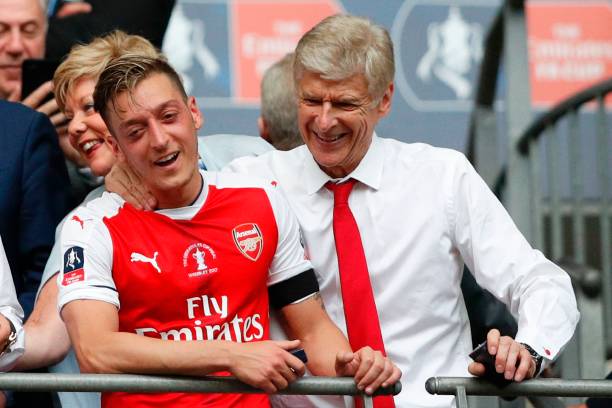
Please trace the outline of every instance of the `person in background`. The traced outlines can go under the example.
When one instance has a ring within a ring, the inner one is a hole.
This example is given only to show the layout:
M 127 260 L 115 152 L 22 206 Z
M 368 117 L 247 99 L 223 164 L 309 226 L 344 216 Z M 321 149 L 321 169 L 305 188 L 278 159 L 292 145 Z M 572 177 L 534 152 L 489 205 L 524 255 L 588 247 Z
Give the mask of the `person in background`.
M 0 5 L 0 99 L 21 103 L 48 116 L 55 127 L 60 139 L 60 145 L 68 158 L 76 160 L 77 155 L 69 146 L 66 135 L 65 118 L 59 109 L 54 98 L 45 102 L 45 99 L 52 90 L 53 86 L 50 80 L 43 84 L 29 95 L 22 95 L 22 62 L 27 59 L 42 59 L 45 55 L 45 42 L 48 25 L 46 13 L 47 5 L 47 0 L 1 0 Z
M 323 20 L 301 38 L 295 52 L 294 77 L 298 98 L 298 122 L 305 145 L 286 152 L 276 150 L 254 158 L 236 159 L 226 170 L 255 174 L 275 179 L 282 188 L 302 227 L 305 250 L 318 274 L 322 297 L 330 316 L 347 335 L 353 347 L 365 344 L 383 349 L 405 373 L 402 393 L 394 398 L 376 397 L 375 406 L 452 407 L 452 397 L 427 395 L 423 383 L 431 376 L 485 375 L 485 367 L 468 359 L 472 348 L 469 325 L 460 286 L 464 263 L 470 268 L 477 282 L 506 304 L 518 321 L 517 337 L 501 336 L 497 328 L 487 332 L 488 351 L 495 359 L 495 371 L 508 380 L 521 381 L 538 375 L 544 365 L 555 358 L 572 336 L 579 317 L 569 276 L 528 244 L 496 198 L 461 153 L 417 143 L 408 144 L 375 136 L 375 125 L 388 114 L 392 106 L 394 69 L 393 45 L 386 29 L 364 18 L 338 14 Z M 315 401 L 313 406 L 345 406 L 341 397 L 331 401 Z M 297 406 L 300 402 L 284 402 L 289 406 Z
M 294 85 L 293 74 L 294 54 L 289 53 L 266 70 L 261 82 L 261 113 L 258 119 L 258 127 L 260 136 L 279 150 L 290 150 L 303 144 L 297 121 L 297 98 Z

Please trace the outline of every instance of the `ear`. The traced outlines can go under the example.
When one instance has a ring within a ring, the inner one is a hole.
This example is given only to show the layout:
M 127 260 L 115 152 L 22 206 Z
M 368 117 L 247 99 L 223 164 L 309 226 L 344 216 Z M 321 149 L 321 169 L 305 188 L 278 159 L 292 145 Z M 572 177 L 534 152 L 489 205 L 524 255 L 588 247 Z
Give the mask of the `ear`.
M 194 123 L 194 127 L 199 130 L 202 126 L 204 122 L 204 118 L 202 114 L 197 105 L 197 103 L 195 97 L 191 96 L 188 99 L 188 107 Z
M 384 117 L 390 112 L 392 103 L 392 99 L 394 91 L 394 86 L 393 82 L 391 82 L 384 93 L 380 102 L 378 106 L 379 117 Z
M 116 157 L 120 159 L 121 160 L 125 160 L 125 157 L 123 153 L 119 147 L 118 143 L 115 137 L 111 135 L 105 137 L 106 142 L 111 148 Z
M 267 141 L 267 142 L 271 143 L 269 132 L 269 129 L 266 122 L 263 118 L 262 116 L 259 116 L 257 121 L 259 133 L 260 137 Z

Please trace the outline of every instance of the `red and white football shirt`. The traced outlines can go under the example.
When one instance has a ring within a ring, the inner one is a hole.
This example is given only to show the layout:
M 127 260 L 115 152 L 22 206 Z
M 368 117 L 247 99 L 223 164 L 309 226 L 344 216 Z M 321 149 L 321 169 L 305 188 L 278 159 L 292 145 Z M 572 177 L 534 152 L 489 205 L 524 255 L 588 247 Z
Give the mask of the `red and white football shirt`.
M 255 181 L 245 175 L 203 172 L 204 184 L 202 192 L 194 204 L 188 207 L 150 212 L 136 210 L 117 195 L 107 193 L 77 210 L 74 217 L 64 225 L 61 238 L 64 265 L 60 278 L 59 308 L 75 299 L 92 299 L 108 302 L 119 307 L 119 330 L 164 340 L 191 341 L 219 339 L 240 342 L 264 340 L 268 338 L 268 286 L 290 278 L 311 268 L 300 245 L 298 224 L 282 196 L 269 182 Z M 204 394 L 144 394 L 108 393 L 102 397 L 102 406 L 191 406 L 268 406 L 266 395 Z

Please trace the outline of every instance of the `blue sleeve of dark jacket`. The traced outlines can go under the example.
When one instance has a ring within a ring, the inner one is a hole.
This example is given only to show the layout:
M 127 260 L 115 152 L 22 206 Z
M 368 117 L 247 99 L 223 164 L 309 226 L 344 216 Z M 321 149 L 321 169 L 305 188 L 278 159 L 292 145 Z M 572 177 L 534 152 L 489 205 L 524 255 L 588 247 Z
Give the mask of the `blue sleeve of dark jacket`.
M 26 315 L 31 311 L 38 286 L 41 280 L 43 270 L 54 242 L 55 227 L 71 207 L 70 184 L 65 166 L 64 157 L 59 147 L 57 133 L 48 118 L 44 115 L 37 112 L 32 115 L 32 121 L 27 128 L 22 160 L 23 166 L 21 185 L 21 206 L 19 216 L 19 264 L 23 286 L 18 296 Z

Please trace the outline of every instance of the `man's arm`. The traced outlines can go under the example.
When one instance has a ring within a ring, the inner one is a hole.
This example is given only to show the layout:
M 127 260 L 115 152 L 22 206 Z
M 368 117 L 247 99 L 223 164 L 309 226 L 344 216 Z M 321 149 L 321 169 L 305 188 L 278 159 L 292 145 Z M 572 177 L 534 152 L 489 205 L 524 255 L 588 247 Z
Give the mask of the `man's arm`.
M 31 314 L 24 326 L 25 334 L 25 339 L 27 346 L 23 355 L 12 370 L 21 371 L 44 367 L 55 364 L 62 360 L 68 352 L 71 346 L 69 337 L 65 326 L 59 315 L 57 308 L 58 289 L 56 279 L 57 273 L 46 282 L 41 290 Z
M 454 242 L 478 283 L 507 305 L 509 310 L 518 322 L 518 330 L 515 340 L 507 336 L 500 336 L 499 330 L 493 329 L 486 335 L 490 354 L 496 355 L 496 371 L 504 374 L 505 378 L 519 381 L 537 375 L 534 359 L 524 344 L 550 362 L 559 354 L 574 332 L 579 316 L 569 276 L 556 265 L 544 257 L 540 251 L 533 249 L 517 228 L 509 215 L 466 159 L 462 156 L 456 164 L 453 185 L 447 189 L 451 195 L 449 208 L 454 212 L 449 217 Z M 483 366 L 478 364 L 472 364 L 471 372 L 481 376 Z M 521 364 L 516 368 L 517 360 Z
M 241 381 L 269 392 L 276 392 L 297 376 L 304 373 L 303 363 L 286 351 L 299 346 L 299 341 L 268 341 L 248 343 L 237 343 L 219 340 L 205 341 L 179 341 L 155 339 L 126 332 L 119 332 L 118 310 L 114 305 L 102 301 L 92 300 L 75 300 L 65 305 L 60 313 L 66 324 L 82 373 L 121 373 L 166 374 L 201 376 L 220 371 L 229 371 Z
M 370 394 L 381 386 L 387 386 L 398 381 L 401 376 L 400 370 L 387 358 L 379 351 L 373 350 L 368 346 L 353 353 L 347 339 L 326 313 L 320 294 L 318 292 L 308 298 L 295 303 L 284 306 L 279 310 L 280 320 L 287 334 L 292 338 L 300 339 L 308 357 L 308 367 L 313 374 L 328 376 L 354 376 L 358 388 Z

